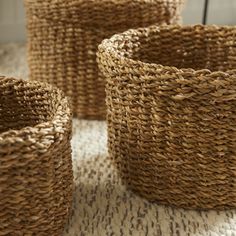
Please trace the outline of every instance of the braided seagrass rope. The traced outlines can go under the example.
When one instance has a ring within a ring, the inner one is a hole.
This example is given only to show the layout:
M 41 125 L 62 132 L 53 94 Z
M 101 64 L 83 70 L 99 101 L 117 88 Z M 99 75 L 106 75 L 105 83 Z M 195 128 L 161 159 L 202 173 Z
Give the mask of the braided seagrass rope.
M 100 63 L 100 67 L 107 79 L 106 93 L 107 93 L 108 118 L 109 152 L 119 170 L 121 176 L 127 186 L 150 200 L 186 208 L 214 208 L 219 209 L 231 207 L 236 207 L 236 80 L 236 27 L 198 26 L 171 26 L 142 28 L 137 30 L 130 30 L 124 33 L 115 35 L 111 39 L 105 40 L 99 47 L 98 59 Z
M 71 140 L 71 114 L 67 100 L 59 90 L 48 85 L 44 85 L 37 82 L 28 82 L 21 80 L 0 76 L 0 183 L 0 235 L 61 235 L 70 211 L 72 200 L 72 186 L 73 180 L 70 138 Z
M 96 56 L 97 47 L 102 40 L 109 37 L 118 32 L 122 32 L 128 29 L 147 26 L 154 24 L 173 24 L 179 21 L 184 0 L 78 0 L 72 0 L 68 1 L 60 0 L 25 0 L 25 5 L 27 14 L 28 30 L 28 59 L 31 79 L 48 82 L 62 89 L 71 99 L 73 106 L 74 115 L 81 118 L 96 119 L 104 119 L 106 114 L 105 99 L 105 83 L 104 78 L 100 75 L 97 67 Z

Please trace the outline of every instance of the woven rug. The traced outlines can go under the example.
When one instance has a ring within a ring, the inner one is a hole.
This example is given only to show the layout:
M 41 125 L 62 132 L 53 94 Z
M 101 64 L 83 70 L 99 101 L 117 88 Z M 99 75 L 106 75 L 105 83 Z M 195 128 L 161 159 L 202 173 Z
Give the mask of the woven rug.
M 128 235 L 141 236 L 190 236 L 194 235 L 213 236 L 236 236 L 236 210 L 220 211 L 192 211 L 168 207 L 148 202 L 129 191 L 122 185 L 115 171 L 108 158 L 106 144 L 107 135 L 105 122 L 80 120 L 74 120 L 73 129 L 73 163 L 75 183 L 76 190 L 74 194 L 73 213 L 68 225 L 63 236 L 103 236 L 107 235 L 112 236 Z M 25 78 L 27 77 L 26 49 L 24 45 L 6 44 L 8 45 L 0 45 L 0 74 Z

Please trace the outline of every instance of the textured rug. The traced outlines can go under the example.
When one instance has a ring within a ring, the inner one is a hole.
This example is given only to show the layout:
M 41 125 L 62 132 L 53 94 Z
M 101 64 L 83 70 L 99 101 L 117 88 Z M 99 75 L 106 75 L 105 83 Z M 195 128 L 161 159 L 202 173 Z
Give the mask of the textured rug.
M 73 147 L 73 164 L 76 190 L 74 194 L 73 214 L 68 225 L 65 230 L 64 236 L 103 236 L 107 235 L 112 236 L 130 235 L 137 236 L 195 236 L 199 235 L 208 236 L 236 236 L 236 210 L 222 211 L 192 211 L 173 208 L 151 203 L 137 196 L 133 193 L 129 191 L 121 184 L 119 179 L 107 156 L 106 140 L 107 138 L 105 122 L 78 120 L 74 120 L 72 145 Z M 27 52 L 24 45 L 7 44 L 9 45 L 0 45 L 0 74 L 25 78 L 27 78 L 28 73 L 25 53 Z

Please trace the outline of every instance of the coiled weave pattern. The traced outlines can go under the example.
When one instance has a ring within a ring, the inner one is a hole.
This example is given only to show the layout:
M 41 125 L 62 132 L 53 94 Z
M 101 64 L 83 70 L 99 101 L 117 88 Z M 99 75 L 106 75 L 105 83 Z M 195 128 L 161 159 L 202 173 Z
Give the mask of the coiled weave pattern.
M 6 78 L 1 76 L 0 79 L 0 187 L 0 235 L 61 235 L 70 211 L 72 200 L 72 186 L 73 180 L 70 139 L 71 139 L 71 114 L 67 100 L 58 89 L 55 89 L 50 86 L 41 84 L 37 82 L 28 82 L 11 78 Z
M 158 23 L 161 24 L 171 24 L 179 21 L 181 11 L 184 0 L 78 0 L 72 0 L 68 1 L 60 0 L 25 0 L 28 25 L 28 37 L 29 47 L 28 52 L 29 58 L 30 78 L 34 80 L 49 82 L 63 90 L 66 94 L 72 98 L 74 114 L 81 118 L 94 119 L 104 119 L 106 114 L 105 99 L 105 82 L 103 77 L 99 75 L 96 59 L 96 55 L 97 47 L 102 40 L 109 37 L 118 32 L 122 32 L 130 28 L 134 28 L 147 26 Z
M 109 153 L 114 160 L 124 181 L 129 187 L 148 199 L 185 208 L 212 208 L 219 209 L 231 207 L 236 207 L 236 87 L 236 27 L 228 27 L 206 26 L 196 25 L 198 26 L 172 26 L 143 28 L 136 30 L 130 30 L 104 41 L 99 47 L 99 55 L 100 67 L 107 79 L 107 87 Z

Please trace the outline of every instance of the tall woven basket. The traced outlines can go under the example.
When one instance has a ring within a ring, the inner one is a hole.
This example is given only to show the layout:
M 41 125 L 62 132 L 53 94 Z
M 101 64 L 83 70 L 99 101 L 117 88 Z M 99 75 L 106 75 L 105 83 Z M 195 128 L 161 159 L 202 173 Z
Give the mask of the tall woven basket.
M 163 204 L 168 204 L 186 208 L 222 209 L 236 206 L 236 81 L 236 27 L 198 26 L 172 26 L 143 28 L 136 30 L 130 30 L 104 41 L 99 47 L 99 55 L 100 67 L 107 79 L 108 130 L 109 138 L 109 152 L 115 163 L 124 182 L 132 189 L 148 199 Z
M 118 32 L 122 32 L 130 28 L 142 27 L 158 23 L 161 24 L 171 24 L 179 21 L 183 3 L 184 0 L 78 0 L 68 1 L 62 0 L 25 0 L 25 5 L 27 14 L 28 30 L 28 59 L 30 71 L 30 77 L 32 80 L 45 81 L 57 86 L 64 91 L 66 95 L 70 96 L 72 101 L 74 114 L 80 118 L 95 119 L 104 119 L 106 114 L 105 99 L 105 83 L 104 78 L 100 75 L 97 67 L 96 56 L 97 47 L 102 40 L 109 37 Z
M 61 235 L 65 224 L 69 215 L 72 198 L 72 185 L 73 179 L 71 157 L 71 148 L 70 144 L 71 132 L 71 114 L 67 100 L 60 91 L 51 87 L 35 82 L 30 83 L 22 80 L 18 80 L 10 78 L 0 77 L 0 235 L 47 235 L 57 236 Z

